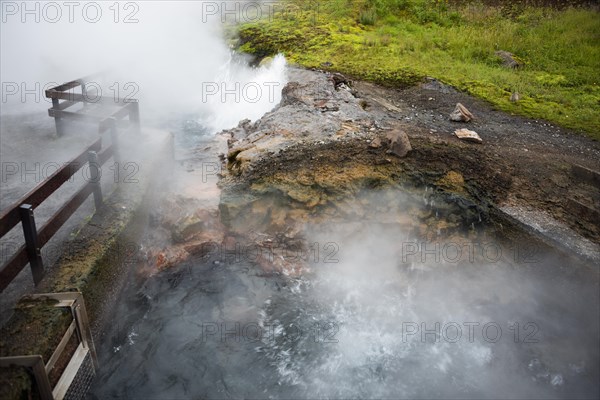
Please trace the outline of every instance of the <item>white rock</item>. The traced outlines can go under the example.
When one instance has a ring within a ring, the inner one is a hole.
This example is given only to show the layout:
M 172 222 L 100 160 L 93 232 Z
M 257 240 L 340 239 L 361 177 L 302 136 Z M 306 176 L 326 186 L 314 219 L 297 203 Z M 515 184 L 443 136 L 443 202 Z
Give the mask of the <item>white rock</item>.
M 460 122 L 467 122 L 471 121 L 474 117 L 472 113 L 464 106 L 461 103 L 457 103 L 455 108 L 454 110 L 450 115 L 450 119 L 451 121 Z
M 462 128 L 464 129 L 459 129 L 455 130 L 454 135 L 460 139 L 466 141 L 468 141 L 481 144 L 483 141 L 479 135 L 474 131 L 469 130 Z

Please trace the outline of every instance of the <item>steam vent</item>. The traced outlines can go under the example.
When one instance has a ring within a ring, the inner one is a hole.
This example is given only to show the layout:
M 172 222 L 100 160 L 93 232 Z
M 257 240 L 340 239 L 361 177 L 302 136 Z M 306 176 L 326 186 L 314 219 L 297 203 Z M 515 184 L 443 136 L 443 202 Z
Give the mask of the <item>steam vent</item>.
M 596 399 L 600 398 L 600 39 L 600 10 L 594 1 L 565 2 L 384 0 L 308 1 L 174 1 L 114 2 L 1 1 L 0 218 L 0 400 L 58 399 Z

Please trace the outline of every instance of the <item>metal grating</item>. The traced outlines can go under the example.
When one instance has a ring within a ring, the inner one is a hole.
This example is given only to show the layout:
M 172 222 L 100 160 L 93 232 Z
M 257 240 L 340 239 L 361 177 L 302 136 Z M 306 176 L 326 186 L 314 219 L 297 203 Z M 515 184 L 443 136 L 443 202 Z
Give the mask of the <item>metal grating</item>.
M 66 400 L 79 400 L 84 399 L 90 387 L 95 376 L 95 372 L 93 363 L 89 351 L 83 361 L 75 377 L 69 387 L 64 398 Z

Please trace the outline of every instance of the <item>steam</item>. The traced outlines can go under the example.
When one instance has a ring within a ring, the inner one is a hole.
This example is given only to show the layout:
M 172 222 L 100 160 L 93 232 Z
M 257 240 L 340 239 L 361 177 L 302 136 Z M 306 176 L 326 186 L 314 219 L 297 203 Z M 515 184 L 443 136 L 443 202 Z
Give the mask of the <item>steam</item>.
M 562 262 L 553 254 L 537 253 L 535 263 L 516 263 L 510 244 L 495 241 L 498 251 L 470 259 L 465 255 L 460 261 L 429 242 L 427 248 L 414 257 L 406 257 L 407 253 L 413 253 L 418 241 L 407 229 L 375 214 L 318 227 L 310 235 L 310 242 L 335 251 L 323 254 L 309 279 L 302 279 L 266 301 L 261 312 L 263 326 L 275 326 L 276 338 L 266 337 L 258 351 L 277 367 L 279 384 L 297 389 L 285 396 L 305 398 L 568 398 L 578 391 L 581 397 L 592 396 L 597 390 L 598 359 L 598 322 L 590 322 L 599 310 L 597 283 L 565 279 Z M 410 201 L 405 193 L 390 191 L 399 202 L 399 208 L 389 207 L 384 190 L 367 196 L 369 209 L 394 211 L 390 215 L 402 215 Z M 440 244 L 448 244 L 459 239 L 439 236 Z M 561 347 L 560 353 L 550 350 Z
M 256 266 L 242 255 L 238 262 L 227 262 L 221 253 L 193 261 L 131 285 L 112 317 L 121 325 L 112 327 L 102 353 L 101 370 L 93 392 L 100 398 L 112 397 L 179 398 L 201 393 L 204 397 L 277 398 L 476 398 L 596 398 L 598 390 L 598 301 L 597 280 L 565 279 L 563 265 L 554 255 L 539 254 L 536 264 L 516 264 L 505 247 L 507 257 L 480 257 L 456 262 L 447 254 L 437 262 L 430 250 L 426 259 L 408 260 L 403 257 L 404 243 L 415 243 L 413 229 L 419 225 L 417 214 L 429 207 L 400 191 L 374 191 L 363 199 L 363 214 L 354 204 L 346 205 L 359 213 L 307 228 L 312 270 L 301 277 L 282 280 L 256 276 Z M 460 236 L 439 236 L 441 242 L 459 241 Z
M 47 110 L 52 104 L 45 96 L 45 90 L 68 81 L 93 75 L 90 98 L 99 95 L 110 98 L 137 98 L 140 102 L 140 115 L 144 132 L 153 132 L 148 128 L 181 125 L 182 121 L 194 120 L 211 133 L 237 125 L 244 118 L 256 119 L 277 105 L 285 82 L 285 58 L 277 56 L 270 65 L 254 68 L 248 65 L 248 59 L 233 53 L 226 41 L 221 15 L 214 6 L 244 2 L 212 2 L 211 12 L 206 14 L 205 1 L 151 1 L 115 2 L 101 1 L 63 2 L 41 1 L 29 2 L 0 0 L 0 78 L 2 93 L 0 106 L 0 158 L 3 164 L 0 201 L 3 207 L 10 205 L 28 190 L 45 179 L 60 165 L 77 155 L 98 136 L 97 126 L 77 122 L 67 125 L 63 137 L 57 138 L 53 119 L 48 117 Z M 126 137 L 119 143 L 126 158 L 120 161 L 145 173 L 154 165 L 143 152 L 158 147 L 151 144 L 165 135 L 148 135 L 140 146 L 139 138 L 129 137 L 134 143 L 128 143 Z M 49 200 L 36 209 L 37 223 L 43 223 L 73 192 L 66 184 Z M 10 296 L 4 292 L 0 320 L 8 315 L 14 303 L 26 289 L 32 278 L 24 271 L 19 282 L 13 283 Z M 22 242 L 22 231 L 17 226 L 0 244 Z M 103 173 L 103 184 L 111 189 L 113 170 L 106 164 Z M 191 174 L 177 174 L 191 178 L 195 184 L 203 180 Z M 72 185 L 80 185 L 84 178 L 79 174 Z M 55 238 L 60 244 L 66 235 L 59 232 Z M 231 22 L 244 22 L 241 17 Z M 189 183 L 186 187 L 197 188 Z
M 281 91 L 287 80 L 285 68 L 286 64 L 285 58 L 281 55 L 277 55 L 270 64 L 253 69 L 248 68 L 231 54 L 229 58 L 220 69 L 213 83 L 204 84 L 204 95 L 210 118 L 203 123 L 214 131 L 228 128 L 236 125 L 243 117 L 252 120 L 258 119 L 281 101 Z
M 4 111 L 43 111 L 51 105 L 44 97 L 45 87 L 101 72 L 98 82 L 104 97 L 131 97 L 140 99 L 142 121 L 157 122 L 167 117 L 188 114 L 203 115 L 202 121 L 213 131 L 237 125 L 238 121 L 245 118 L 256 119 L 279 103 L 281 89 L 285 83 L 285 59 L 280 55 L 269 67 L 251 68 L 242 59 L 234 57 L 224 38 L 223 27 L 219 12 L 206 13 L 205 2 L 95 2 L 101 10 L 101 15 L 96 22 L 89 22 L 97 17 L 93 6 L 83 12 L 86 2 L 70 10 L 60 2 L 53 8 L 48 6 L 49 2 L 37 2 L 27 5 L 30 14 L 24 13 L 25 3 L 14 2 L 16 10 L 1 2 L 4 20 L 1 27 L 1 77 L 4 92 L 8 85 L 17 84 L 20 92 L 3 96 Z M 62 16 L 54 23 L 56 9 Z M 269 87 L 275 87 L 275 95 L 270 95 Z M 32 91 L 22 99 L 24 89 Z M 221 90 L 228 90 L 229 95 L 223 96 Z M 256 87 L 262 89 L 257 98 Z M 220 91 L 213 93 L 216 86 Z

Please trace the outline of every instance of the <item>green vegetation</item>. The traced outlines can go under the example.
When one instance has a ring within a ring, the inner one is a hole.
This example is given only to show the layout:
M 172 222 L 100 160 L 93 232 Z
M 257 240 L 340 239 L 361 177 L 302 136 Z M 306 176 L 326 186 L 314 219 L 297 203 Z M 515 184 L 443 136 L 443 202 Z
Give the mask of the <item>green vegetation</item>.
M 270 17 L 258 22 L 242 25 L 239 29 L 239 48 L 260 58 L 282 52 L 290 62 L 307 67 L 335 70 L 358 78 L 398 87 L 415 84 L 425 76 L 431 76 L 482 99 L 505 111 L 547 120 L 565 127 L 582 131 L 600 140 L 600 12 L 591 9 L 573 8 L 531 7 L 514 3 L 501 3 L 493 7 L 470 2 L 453 5 L 441 0 L 330 0 L 323 2 L 300 0 L 286 0 Z M 499 50 L 510 51 L 523 66 L 516 69 L 505 68 L 495 52 Z M 509 101 L 513 91 L 521 94 L 518 102 Z

